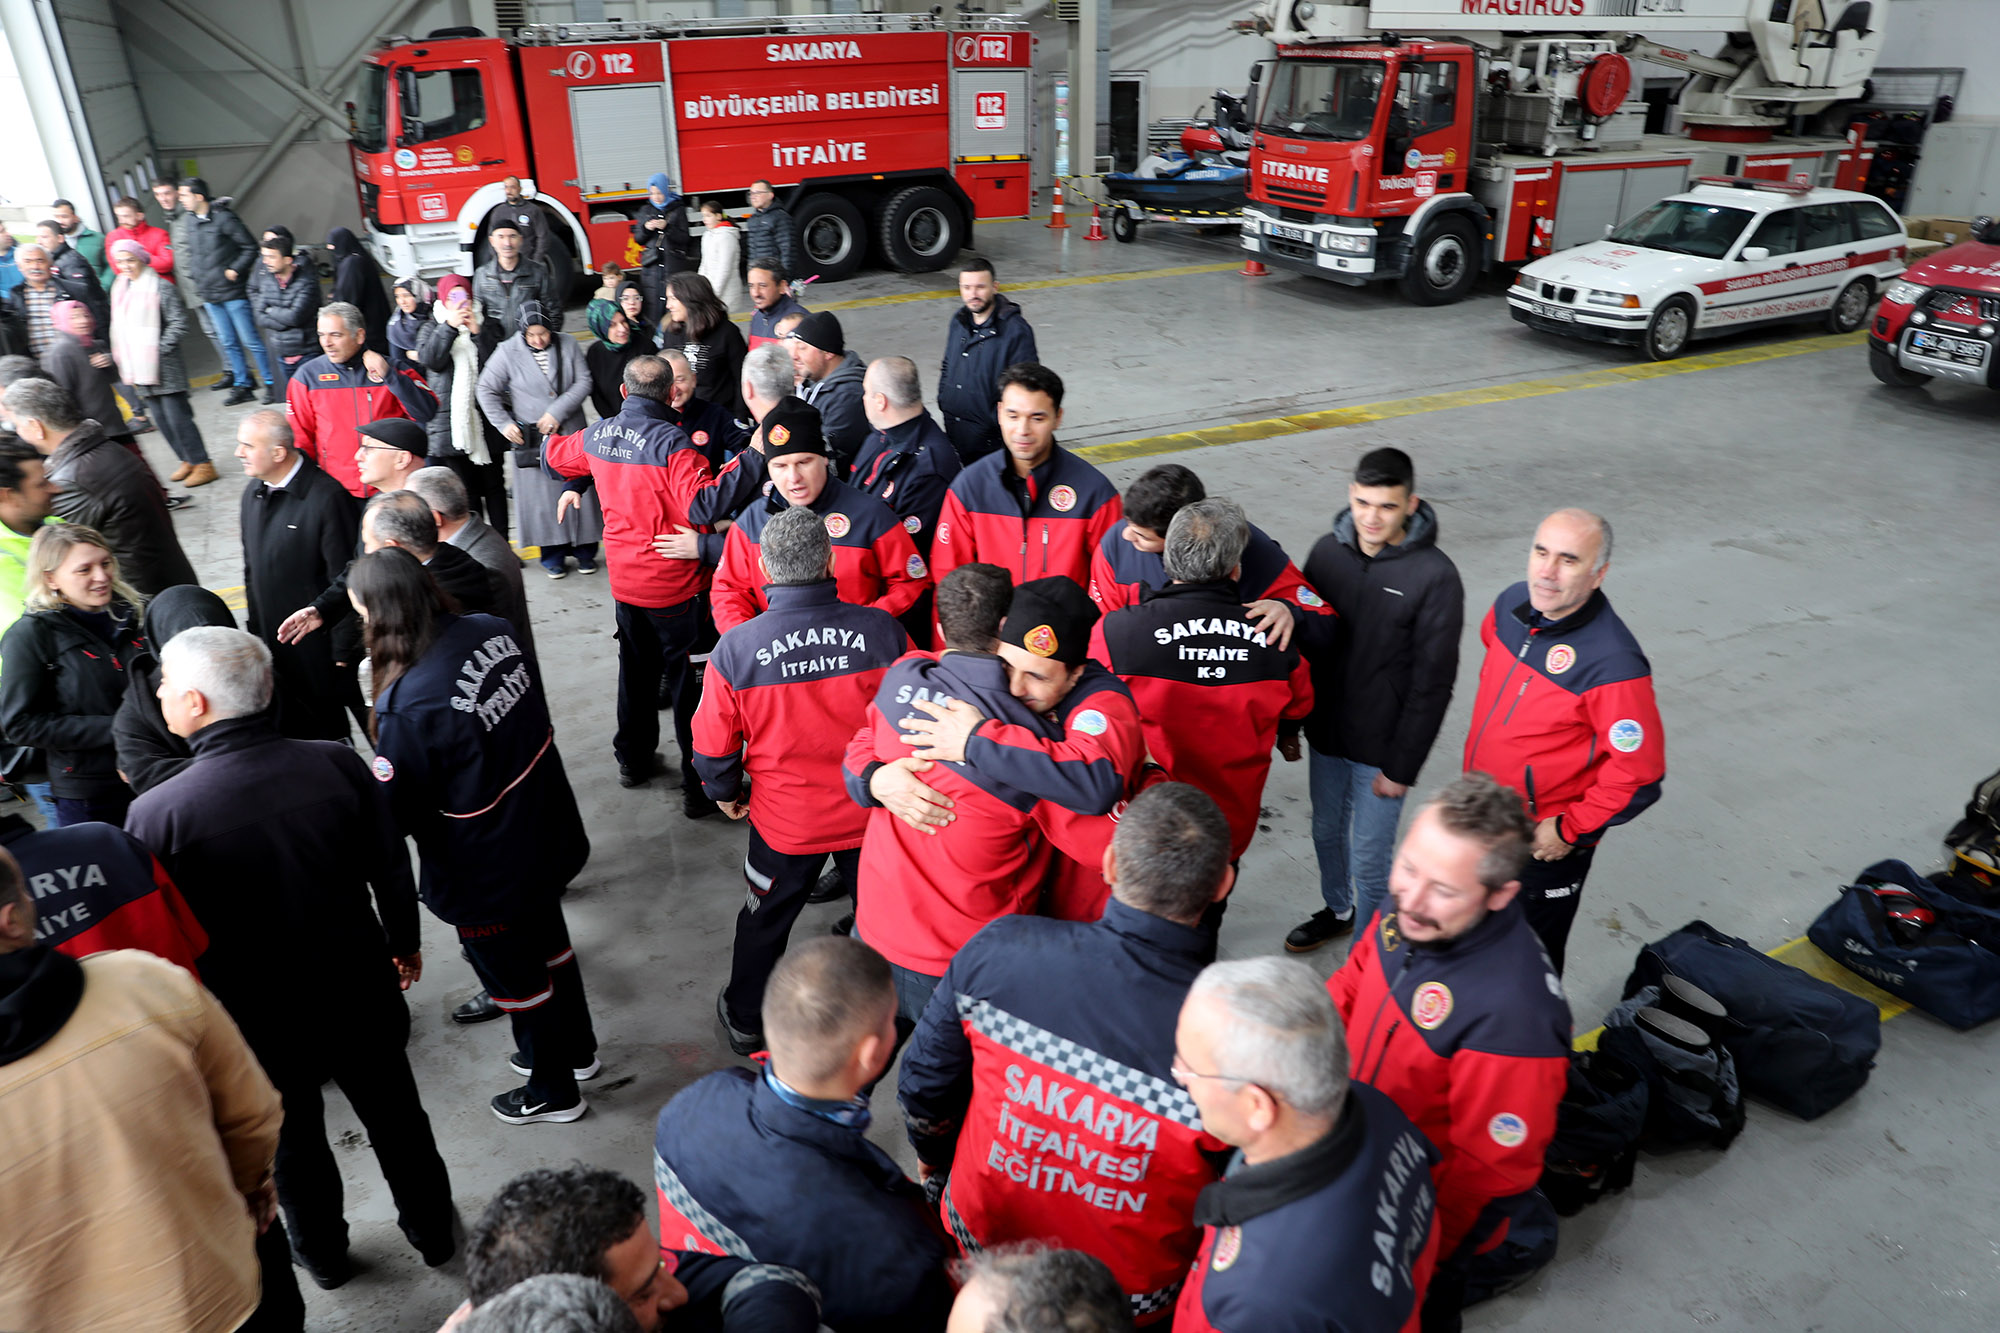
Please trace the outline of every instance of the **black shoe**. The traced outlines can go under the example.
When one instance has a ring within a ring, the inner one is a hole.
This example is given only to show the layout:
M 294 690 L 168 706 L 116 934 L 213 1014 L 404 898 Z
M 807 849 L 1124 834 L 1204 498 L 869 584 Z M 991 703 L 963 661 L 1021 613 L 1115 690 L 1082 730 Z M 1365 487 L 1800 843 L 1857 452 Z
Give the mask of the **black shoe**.
M 657 771 L 656 766 L 650 762 L 639 765 L 620 765 L 618 780 L 620 786 L 628 789 L 646 786 Z
M 829 933 L 833 935 L 851 936 L 855 927 L 856 917 L 852 912 L 843 917 L 830 928 Z
M 1332 910 L 1323 908 L 1288 934 L 1284 942 L 1286 950 L 1293 953 L 1311 952 L 1334 938 L 1350 933 L 1354 929 L 1355 918 L 1352 910 L 1344 914 L 1335 914 Z
M 256 401 L 257 395 L 256 390 L 248 386 L 238 386 L 233 388 L 223 401 L 223 406 L 228 407 L 240 405 Z
M 194 498 L 184 495 L 168 495 L 165 500 L 166 506 L 170 511 L 186 508 L 192 505 Z
M 454 1008 L 451 1015 L 453 1022 L 469 1025 L 489 1021 L 503 1016 L 503 1011 L 492 999 L 488 991 L 482 988 L 474 997 Z
M 216 392 L 231 391 L 237 387 L 231 379 L 225 376 L 209 386 L 210 390 Z
M 602 1072 L 601 1061 L 594 1057 L 588 1066 L 575 1068 L 572 1072 L 576 1081 L 580 1083 L 596 1079 Z M 509 1056 L 509 1066 L 512 1071 L 525 1078 L 531 1076 L 532 1071 L 523 1053 L 516 1051 Z
M 262 401 L 267 405 L 280 405 L 286 403 L 286 395 L 284 390 L 274 384 L 266 388 Z
M 132 417 L 126 423 L 128 432 L 135 436 L 157 433 L 157 427 L 147 419 L 143 417 Z
M 561 1106 L 530 1098 L 527 1087 L 523 1086 L 495 1096 L 490 1104 L 495 1116 L 506 1123 L 517 1125 L 540 1123 L 569 1123 L 581 1118 L 589 1108 L 579 1092 L 574 1103 Z
M 719 808 L 717 803 L 707 798 L 699 788 L 693 789 L 683 788 L 682 804 L 684 816 L 691 820 L 703 819 L 718 812 Z
M 305 1271 L 315 1284 L 324 1290 L 333 1290 L 345 1284 L 354 1275 L 351 1263 L 344 1253 L 329 1263 L 321 1264 L 313 1262 L 294 1248 L 292 1252 L 292 1260 L 295 1266 Z
M 454 1206 L 451 1212 L 451 1224 L 443 1236 L 433 1240 L 422 1239 L 405 1229 L 405 1237 L 419 1253 L 427 1267 L 435 1269 L 449 1263 L 456 1255 L 465 1235 L 465 1226 L 457 1210 Z
M 824 872 L 806 899 L 809 904 L 825 904 L 845 899 L 849 893 L 849 884 L 837 865 Z
M 734 1054 L 741 1057 L 748 1057 L 767 1048 L 763 1034 L 746 1032 L 734 1026 L 729 1017 L 725 1001 L 726 987 L 717 994 L 716 1009 L 717 1017 L 725 1032 L 729 1046 Z

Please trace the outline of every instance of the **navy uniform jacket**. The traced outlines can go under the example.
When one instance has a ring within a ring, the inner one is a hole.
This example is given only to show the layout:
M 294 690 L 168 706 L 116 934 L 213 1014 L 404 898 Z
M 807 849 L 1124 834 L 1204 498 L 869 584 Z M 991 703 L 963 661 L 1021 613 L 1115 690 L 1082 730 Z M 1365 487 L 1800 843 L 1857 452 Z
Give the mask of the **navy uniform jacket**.
M 1278 542 L 1253 524 L 1236 585 L 1242 603 L 1270 599 L 1286 603 L 1295 624 L 1295 645 L 1308 653 L 1331 648 L 1335 640 L 1335 611 L 1292 562 Z M 1161 552 L 1142 552 L 1125 539 L 1127 520 L 1122 519 L 1098 542 L 1087 592 L 1104 614 L 1139 602 L 1169 586 Z
M 943 1328 L 954 1294 L 944 1267 L 952 1249 L 930 1213 L 921 1189 L 856 1128 L 839 1125 L 782 1100 L 759 1072 L 735 1067 L 710 1074 L 680 1092 L 661 1110 L 656 1127 L 654 1163 L 663 1247 L 784 1265 L 803 1273 L 821 1291 L 823 1320 L 838 1333 L 933 1333 Z
M 848 483 L 890 504 L 921 553 L 928 557 L 944 498 L 962 465 L 951 442 L 927 411 L 897 426 L 871 432 L 856 455 Z

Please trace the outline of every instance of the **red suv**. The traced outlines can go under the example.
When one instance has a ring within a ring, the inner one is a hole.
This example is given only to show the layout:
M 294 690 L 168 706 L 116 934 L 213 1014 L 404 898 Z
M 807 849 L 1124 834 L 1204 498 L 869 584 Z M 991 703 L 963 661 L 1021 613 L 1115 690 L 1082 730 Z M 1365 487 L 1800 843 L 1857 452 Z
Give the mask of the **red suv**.
M 1938 252 L 1911 265 L 1898 280 L 1885 286 L 1869 338 L 1869 366 L 1878 381 L 1897 388 L 1915 387 L 1939 377 L 2000 390 L 2000 221 L 1982 216 L 1971 223 L 1971 239 Z

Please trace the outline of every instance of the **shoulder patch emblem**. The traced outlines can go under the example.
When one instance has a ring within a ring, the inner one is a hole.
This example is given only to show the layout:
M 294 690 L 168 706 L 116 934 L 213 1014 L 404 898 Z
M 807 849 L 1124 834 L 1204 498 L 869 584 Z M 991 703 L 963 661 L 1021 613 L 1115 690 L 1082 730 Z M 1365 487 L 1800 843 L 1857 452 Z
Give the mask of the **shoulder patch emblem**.
M 1108 720 L 1102 712 L 1092 709 L 1079 714 L 1070 722 L 1069 729 L 1090 736 L 1102 735 L 1108 728 Z
M 1076 490 L 1067 485 L 1058 485 L 1050 491 L 1049 499 L 1052 508 L 1060 512 L 1066 512 L 1074 508 L 1077 502 Z
M 837 539 L 846 535 L 850 529 L 850 523 L 846 515 L 838 512 L 827 514 L 825 521 L 825 527 L 830 537 Z
M 1518 1146 L 1525 1141 L 1529 1129 L 1523 1117 L 1510 1112 L 1503 1112 L 1493 1116 L 1488 1125 L 1489 1136 L 1498 1145 L 1509 1148 Z
M 1382 913 L 1379 931 L 1380 947 L 1386 952 L 1394 952 L 1400 948 L 1402 940 L 1398 924 L 1397 914 L 1392 910 Z
M 1312 589 L 1302 584 L 1296 590 L 1298 602 L 1302 605 L 1315 608 L 1324 606 L 1326 602 Z
M 1241 1253 L 1242 1243 L 1241 1226 L 1228 1226 L 1218 1230 L 1212 1257 L 1211 1267 L 1214 1272 L 1225 1272 L 1236 1262 Z
M 924 562 L 921 556 L 913 554 L 906 560 L 906 573 L 910 579 L 920 579 L 926 576 L 927 570 Z
M 381 782 L 391 781 L 395 775 L 395 770 L 392 761 L 386 756 L 378 754 L 372 761 L 371 768 L 374 777 Z
M 937 542 L 946 545 L 950 545 L 950 527 L 948 521 L 940 521 L 935 536 Z
M 915 515 L 904 517 L 903 526 L 907 533 L 914 535 L 922 530 L 922 521 L 920 517 Z
M 1568 644 L 1559 643 L 1550 647 L 1545 658 L 1546 671 L 1551 675 L 1563 674 L 1574 666 L 1577 659 L 1576 651 Z
M 773 446 L 781 446 L 789 442 L 792 435 L 787 426 L 781 424 L 772 427 L 767 436 L 767 442 Z
M 1438 982 L 1426 982 L 1418 987 L 1414 993 L 1411 1006 L 1412 1021 L 1419 1027 L 1427 1031 L 1437 1029 L 1449 1016 L 1453 1007 L 1453 996 L 1448 986 Z
M 708 432 L 704 431 L 695 431 L 691 437 L 692 443 L 698 447 L 704 447 L 710 442 L 710 436 Z
M 1607 733 L 1609 741 L 1613 748 L 1622 753 L 1630 753 L 1640 748 L 1644 742 L 1644 731 L 1642 725 L 1635 720 L 1630 718 L 1620 720 L 1612 724 Z
M 1036 627 L 1024 634 L 1023 645 L 1029 651 L 1040 657 L 1052 657 L 1059 647 L 1057 637 L 1051 626 L 1045 624 Z

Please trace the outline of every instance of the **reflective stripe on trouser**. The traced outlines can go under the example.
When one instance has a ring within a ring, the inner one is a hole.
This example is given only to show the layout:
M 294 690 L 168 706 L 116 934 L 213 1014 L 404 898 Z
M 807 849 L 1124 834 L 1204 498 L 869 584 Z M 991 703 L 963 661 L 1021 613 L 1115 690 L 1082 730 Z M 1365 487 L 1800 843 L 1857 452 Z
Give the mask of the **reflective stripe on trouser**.
M 466 956 L 496 1004 L 510 1018 L 517 1044 L 531 1071 L 527 1084 L 530 1101 L 560 1106 L 572 1105 L 578 1096 L 573 1070 L 588 1067 L 595 1058 L 597 1045 L 574 948 L 570 942 L 558 894 L 550 893 L 544 902 L 506 922 L 457 928 Z
M 790 934 L 829 856 L 851 884 L 858 868 L 859 849 L 797 854 L 780 852 L 770 847 L 753 821 L 743 868 L 747 892 L 736 922 L 730 979 L 723 998 L 731 1024 L 744 1032 L 761 1032 L 761 1005 L 765 983 L 788 944 Z

